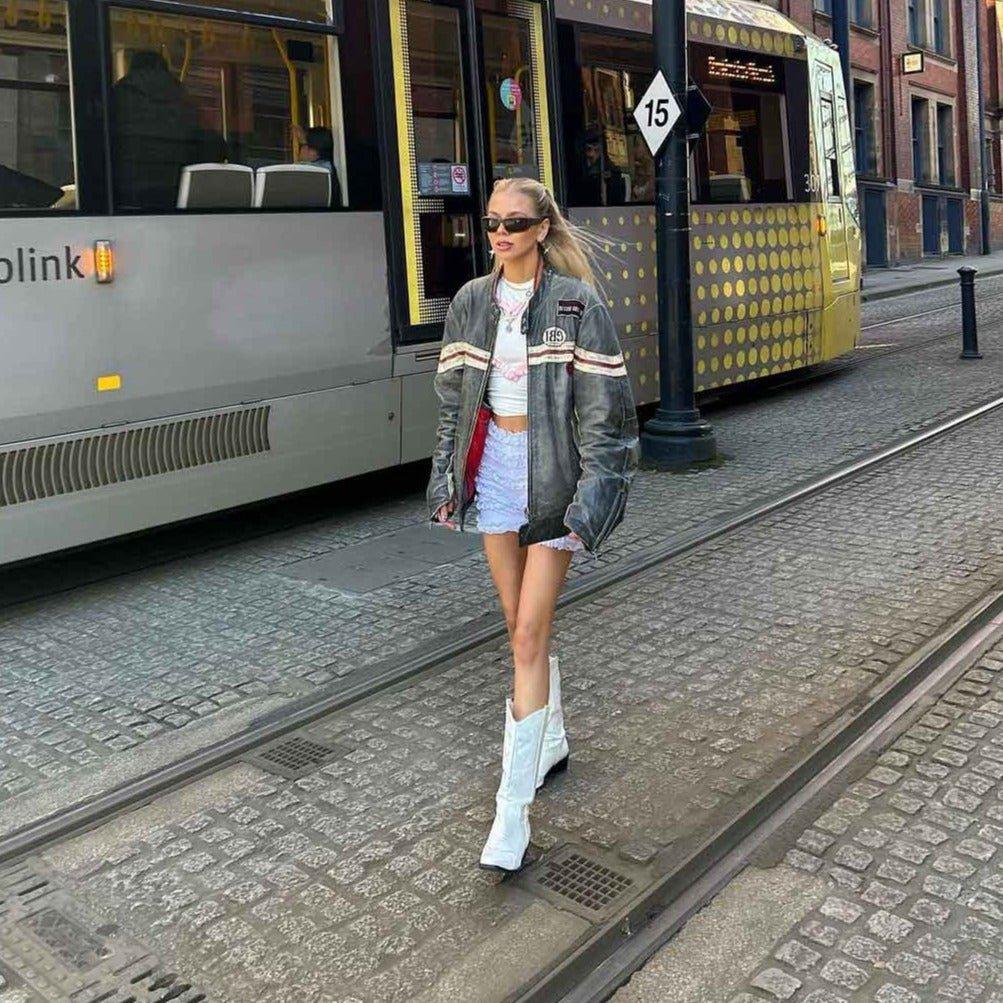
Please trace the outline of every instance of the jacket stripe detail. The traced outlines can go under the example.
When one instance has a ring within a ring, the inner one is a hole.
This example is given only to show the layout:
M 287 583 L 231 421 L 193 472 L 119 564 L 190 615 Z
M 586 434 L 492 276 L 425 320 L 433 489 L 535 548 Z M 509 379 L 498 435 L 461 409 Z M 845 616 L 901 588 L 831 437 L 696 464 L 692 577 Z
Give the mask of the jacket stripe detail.
M 546 353 L 540 353 L 529 357 L 528 361 L 530 366 L 552 363 L 556 363 L 565 364 L 573 360 L 573 353 L 570 351 L 565 352 L 557 351 L 550 351 Z
M 597 375 L 602 375 L 614 377 L 627 375 L 623 357 L 621 353 L 607 354 L 592 352 L 576 346 L 574 353 L 574 363 L 576 370 Z
M 465 342 L 455 342 L 444 346 L 440 354 L 437 372 L 442 373 L 464 365 L 469 365 L 475 368 L 487 370 L 490 354 L 484 350 Z
M 627 376 L 627 371 L 624 365 L 616 366 L 612 366 L 600 365 L 584 362 L 576 358 L 574 364 L 575 371 L 610 377 Z

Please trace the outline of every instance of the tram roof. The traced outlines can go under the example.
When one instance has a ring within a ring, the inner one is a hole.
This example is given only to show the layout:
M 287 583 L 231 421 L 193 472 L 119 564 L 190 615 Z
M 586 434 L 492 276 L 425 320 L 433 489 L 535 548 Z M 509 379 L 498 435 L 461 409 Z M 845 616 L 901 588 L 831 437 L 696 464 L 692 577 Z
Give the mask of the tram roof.
M 808 37 L 804 29 L 772 7 L 754 0 L 686 0 L 688 37 L 693 41 L 715 42 L 749 50 L 790 56 L 803 54 L 805 46 L 797 41 Z M 554 0 L 558 17 L 610 27 L 651 32 L 652 0 Z

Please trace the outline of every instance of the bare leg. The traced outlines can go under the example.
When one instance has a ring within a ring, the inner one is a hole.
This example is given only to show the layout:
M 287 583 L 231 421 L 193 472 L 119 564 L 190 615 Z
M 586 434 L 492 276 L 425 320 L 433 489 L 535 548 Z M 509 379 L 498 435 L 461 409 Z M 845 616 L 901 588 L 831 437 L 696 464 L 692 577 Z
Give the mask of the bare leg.
M 508 630 L 510 644 L 514 633 L 524 570 L 528 551 L 518 545 L 518 533 L 513 533 L 483 534 L 483 545 Z
M 563 585 L 572 554 L 568 551 L 557 550 L 541 545 L 531 545 L 527 551 L 520 592 L 515 627 L 511 634 L 515 666 L 513 713 L 516 720 L 520 720 L 547 704 L 549 696 L 549 646 L 556 603 Z

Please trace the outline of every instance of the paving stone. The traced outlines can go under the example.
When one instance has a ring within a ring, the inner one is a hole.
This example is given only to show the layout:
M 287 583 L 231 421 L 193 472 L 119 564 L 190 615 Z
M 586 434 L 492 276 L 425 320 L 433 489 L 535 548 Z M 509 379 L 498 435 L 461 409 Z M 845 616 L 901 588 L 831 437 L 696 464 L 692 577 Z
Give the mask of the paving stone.
M 774 957 L 797 971 L 807 970 L 817 963 L 821 956 L 818 952 L 792 939 L 783 945 L 775 952 Z
M 834 984 L 853 991 L 859 990 L 869 979 L 868 973 L 863 969 L 847 961 L 836 959 L 831 959 L 820 970 L 821 977 Z
M 752 981 L 753 986 L 766 992 L 775 998 L 783 1000 L 792 998 L 802 984 L 800 980 L 779 969 L 771 968 L 760 973 Z

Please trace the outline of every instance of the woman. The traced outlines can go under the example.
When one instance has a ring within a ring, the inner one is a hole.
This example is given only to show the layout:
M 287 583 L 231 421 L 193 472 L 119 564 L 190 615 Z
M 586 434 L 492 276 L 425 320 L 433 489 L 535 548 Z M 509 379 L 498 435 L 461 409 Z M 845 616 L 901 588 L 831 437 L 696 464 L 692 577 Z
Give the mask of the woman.
M 439 424 L 427 499 L 432 519 L 462 530 L 466 510 L 476 495 L 479 529 L 507 625 L 515 665 L 514 698 L 507 703 L 501 780 L 496 797 L 496 816 L 481 857 L 481 867 L 506 872 L 521 868 L 530 837 L 528 808 L 549 773 L 566 768 L 569 752 L 563 724 L 557 659 L 548 656 L 555 605 L 573 552 L 584 548 L 594 553 L 622 518 L 628 487 L 636 465 L 637 429 L 635 407 L 613 323 L 597 291 L 586 247 L 543 185 L 532 179 L 512 178 L 496 182 L 484 219 L 495 266 L 492 274 L 466 283 L 449 306 L 435 385 L 440 404 Z

